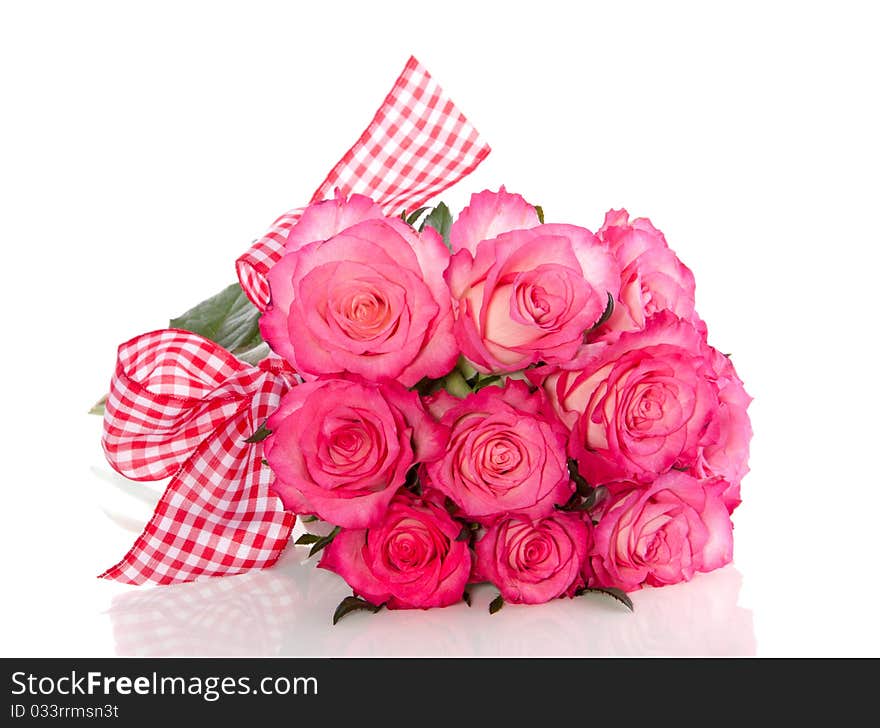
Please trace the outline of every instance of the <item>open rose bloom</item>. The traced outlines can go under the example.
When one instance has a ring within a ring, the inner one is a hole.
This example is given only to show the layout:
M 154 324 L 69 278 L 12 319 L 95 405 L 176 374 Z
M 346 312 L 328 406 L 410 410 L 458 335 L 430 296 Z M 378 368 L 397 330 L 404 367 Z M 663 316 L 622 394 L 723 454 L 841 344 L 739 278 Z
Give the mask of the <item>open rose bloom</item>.
M 290 512 L 329 524 L 320 535 L 307 534 L 300 540 L 321 552 L 320 566 L 342 576 L 354 592 L 339 609 L 397 609 L 443 607 L 467 600 L 470 583 L 490 582 L 498 592 L 493 611 L 505 602 L 534 604 L 598 589 L 614 594 L 681 582 L 729 563 L 733 556 L 732 521 L 748 466 L 750 400 L 730 358 L 710 345 L 707 326 L 697 313 L 694 276 L 650 221 L 613 209 L 595 233 L 577 224 L 543 221 L 543 211 L 503 188 L 473 195 L 469 205 L 447 226 L 406 216 L 388 217 L 369 197 L 339 196 L 309 206 L 289 232 L 282 257 L 269 272 L 270 303 L 259 324 L 266 343 L 297 372 L 298 380 L 266 423 L 264 467 L 272 469 L 273 489 Z

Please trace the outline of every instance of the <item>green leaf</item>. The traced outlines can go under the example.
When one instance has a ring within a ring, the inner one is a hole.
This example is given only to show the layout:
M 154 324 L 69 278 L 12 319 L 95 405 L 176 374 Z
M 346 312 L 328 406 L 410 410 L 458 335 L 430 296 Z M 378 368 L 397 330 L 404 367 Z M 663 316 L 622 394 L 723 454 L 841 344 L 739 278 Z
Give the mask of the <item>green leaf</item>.
M 579 472 L 578 463 L 574 458 L 569 458 L 567 463 L 570 477 L 577 487 L 577 492 L 582 495 L 587 495 L 592 491 L 591 487 Z
M 489 606 L 489 610 L 490 615 L 497 613 L 504 605 L 504 599 L 500 593 L 495 599 L 493 599 Z
M 272 431 L 267 428 L 267 423 L 263 422 L 259 427 L 250 437 L 246 438 L 244 442 L 250 444 L 261 442 L 271 435 Z
M 622 604 L 631 611 L 635 611 L 633 603 L 627 594 L 621 589 L 614 587 L 586 587 L 579 590 L 575 593 L 576 597 L 586 593 L 600 593 L 611 597 Z
M 321 537 L 319 535 L 311 533 L 305 533 L 298 538 L 294 543 L 297 545 L 307 545 L 312 544 L 320 540 Z
M 544 224 L 545 221 L 543 208 L 539 205 L 533 205 L 534 208 L 537 214 L 540 224 Z
M 441 201 L 426 217 L 419 229 L 421 231 L 427 226 L 433 228 L 442 236 L 444 243 L 451 252 L 451 248 L 449 236 L 452 223 L 452 216 L 448 207 Z
M 443 380 L 443 388 L 450 394 L 457 398 L 462 399 L 471 393 L 471 389 L 460 371 L 453 369 Z
M 499 375 L 492 375 L 481 378 L 477 378 L 472 391 L 477 392 L 486 387 L 501 383 L 502 377 Z
M 601 317 L 588 329 L 586 333 L 593 331 L 608 321 L 612 314 L 614 309 L 614 299 L 611 293 L 607 293 L 608 298 L 606 307 Z
M 238 283 L 234 283 L 178 317 L 171 319 L 170 326 L 198 334 L 215 342 L 243 360 L 253 364 L 265 357 L 268 353 L 268 347 L 261 337 L 258 324 L 260 315 L 259 310 L 249 301 Z
M 310 558 L 318 553 L 331 543 L 341 529 L 337 525 L 330 533 L 325 536 L 319 537 L 314 543 L 308 554 L 308 558 Z
M 404 218 L 405 222 L 410 226 L 414 226 L 417 221 L 422 214 L 430 208 L 428 206 L 424 206 L 407 215 L 404 211 Z
M 337 607 L 334 613 L 332 622 L 335 626 L 343 617 L 352 612 L 361 610 L 368 611 L 372 613 L 376 613 L 381 609 L 383 605 L 374 605 L 356 596 L 351 596 L 343 599 Z
M 403 487 L 417 495 L 421 495 L 421 484 L 419 476 L 419 464 L 413 466 L 407 471 Z
M 313 515 L 306 515 L 298 517 L 302 523 L 311 523 L 319 520 L 317 516 Z
M 469 540 L 472 532 L 472 530 L 469 525 L 465 524 L 462 527 L 458 535 L 456 536 L 455 541 L 460 542 Z
M 94 404 L 88 412 L 88 414 L 92 415 L 96 415 L 103 416 L 105 411 L 105 406 L 107 399 L 108 395 L 104 395 Z

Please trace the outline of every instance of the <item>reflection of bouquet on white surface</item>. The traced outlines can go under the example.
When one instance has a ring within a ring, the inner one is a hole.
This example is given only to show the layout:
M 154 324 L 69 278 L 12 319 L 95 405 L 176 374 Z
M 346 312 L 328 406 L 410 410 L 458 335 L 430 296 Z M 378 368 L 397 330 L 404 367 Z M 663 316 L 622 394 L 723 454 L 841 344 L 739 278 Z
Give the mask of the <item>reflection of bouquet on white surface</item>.
M 307 552 L 303 547 L 287 550 L 274 568 L 226 578 L 128 592 L 115 597 L 109 612 L 119 656 L 275 655 L 281 656 L 434 655 L 561 655 L 754 655 L 755 643 L 751 612 L 737 605 L 742 578 L 732 565 L 695 578 L 692 582 L 660 590 L 651 588 L 640 593 L 636 613 L 628 614 L 595 596 L 594 604 L 573 605 L 557 600 L 539 609 L 512 607 L 492 616 L 461 605 L 428 613 L 397 613 L 393 620 L 353 618 L 327 630 L 326 612 L 339 601 L 340 585 L 333 575 L 300 562 Z M 475 588 L 473 603 L 485 605 L 491 598 L 490 588 Z
M 504 190 L 479 192 L 455 218 L 443 202 L 429 208 L 421 204 L 474 169 L 490 150 L 413 58 L 367 130 L 317 190 L 311 204 L 286 214 L 237 263 L 240 282 L 188 312 L 164 329 L 123 344 L 106 406 L 103 446 L 113 466 L 133 479 L 173 478 L 151 521 L 127 556 L 103 576 L 133 583 L 171 583 L 271 566 L 288 544 L 295 517 L 328 523 L 327 533 L 305 533 L 297 541 L 321 556 L 319 565 L 344 577 L 355 593 L 338 605 L 333 622 L 352 611 L 441 607 L 471 601 L 469 584 L 489 582 L 497 589 L 490 613 L 509 603 L 535 604 L 597 591 L 632 607 L 627 591 L 685 581 L 732 561 L 732 513 L 748 466 L 749 400 L 729 358 L 708 345 L 706 325 L 695 311 L 694 278 L 650 221 L 613 209 L 595 234 L 579 225 L 544 221 L 544 209 Z

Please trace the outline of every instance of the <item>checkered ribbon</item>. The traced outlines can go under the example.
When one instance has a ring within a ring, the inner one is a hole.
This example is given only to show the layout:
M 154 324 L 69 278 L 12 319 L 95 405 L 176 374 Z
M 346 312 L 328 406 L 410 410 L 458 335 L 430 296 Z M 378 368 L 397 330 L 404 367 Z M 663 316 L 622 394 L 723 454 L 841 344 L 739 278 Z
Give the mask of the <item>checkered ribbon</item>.
M 295 518 L 269 490 L 271 471 L 262 464 L 262 444 L 245 442 L 275 409 L 284 393 L 297 383 L 294 372 L 279 358 L 268 358 L 255 367 L 244 363 L 216 344 L 190 332 L 168 329 L 139 336 L 121 346 L 106 405 L 102 443 L 110 464 L 123 475 L 134 480 L 155 480 L 173 476 L 144 532 L 121 561 L 100 576 L 132 584 L 151 582 L 162 584 L 192 580 L 200 576 L 231 574 L 272 565 L 286 546 Z
M 371 197 L 391 216 L 405 209 L 414 210 L 473 171 L 490 152 L 490 147 L 481 140 L 477 131 L 445 95 L 440 87 L 415 58 L 411 57 L 384 102 L 363 134 L 338 162 L 315 192 L 311 201 L 315 202 L 331 197 L 337 189 L 344 195 L 359 193 Z M 299 208 L 287 212 L 275 221 L 267 233 L 235 262 L 241 286 L 251 301 L 261 310 L 267 309 L 270 294 L 266 274 L 282 255 L 287 236 L 303 211 Z

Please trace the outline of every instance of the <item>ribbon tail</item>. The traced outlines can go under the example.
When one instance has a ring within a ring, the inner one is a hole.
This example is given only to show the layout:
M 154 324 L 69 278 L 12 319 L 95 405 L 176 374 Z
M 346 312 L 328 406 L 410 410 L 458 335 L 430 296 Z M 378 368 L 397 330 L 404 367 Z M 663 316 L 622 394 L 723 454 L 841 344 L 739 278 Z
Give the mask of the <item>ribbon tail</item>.
M 263 385 L 254 398 L 213 435 L 204 440 L 171 480 L 146 528 L 122 560 L 98 576 L 130 584 L 167 584 L 191 581 L 204 576 L 230 575 L 273 565 L 287 545 L 296 515 L 285 511 L 280 499 L 270 491 L 271 470 L 262 463 L 262 443 L 244 443 L 276 406 L 287 386 L 283 379 L 267 375 Z
M 336 190 L 346 196 L 355 193 L 366 195 L 378 203 L 388 215 L 397 216 L 403 209 L 414 210 L 475 170 L 491 151 L 476 129 L 448 97 L 428 72 L 414 57 L 410 58 L 368 126 L 355 143 L 334 166 L 312 197 L 312 203 L 332 197 Z M 270 291 L 266 276 L 270 268 L 282 257 L 289 232 L 300 218 L 303 209 L 294 209 L 282 215 L 262 238 L 256 241 L 235 263 L 241 288 L 260 311 L 266 311 L 270 301 Z

